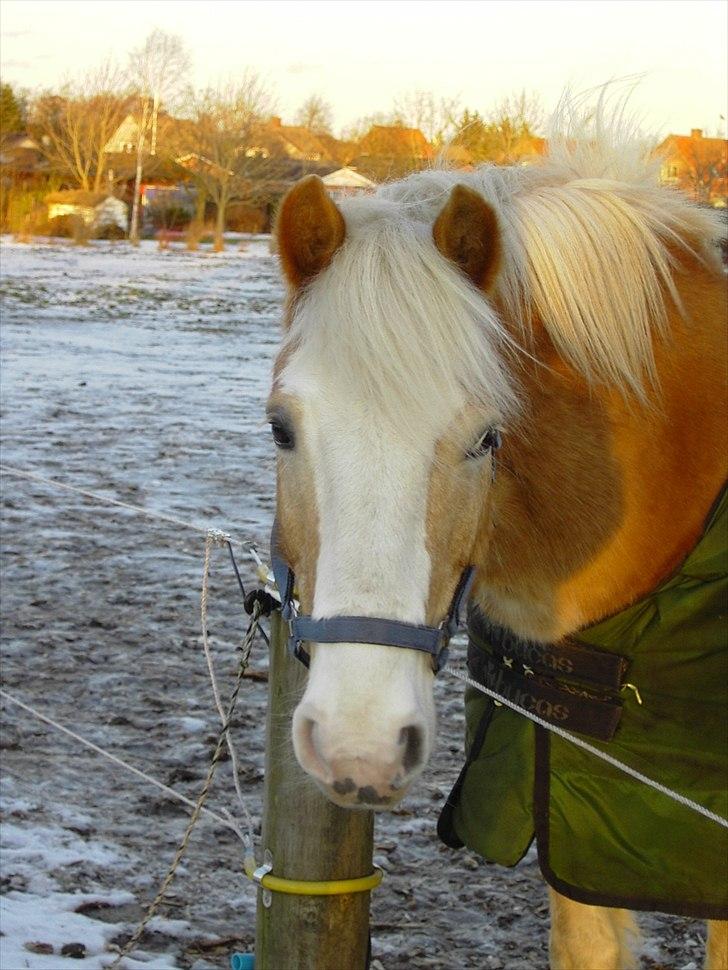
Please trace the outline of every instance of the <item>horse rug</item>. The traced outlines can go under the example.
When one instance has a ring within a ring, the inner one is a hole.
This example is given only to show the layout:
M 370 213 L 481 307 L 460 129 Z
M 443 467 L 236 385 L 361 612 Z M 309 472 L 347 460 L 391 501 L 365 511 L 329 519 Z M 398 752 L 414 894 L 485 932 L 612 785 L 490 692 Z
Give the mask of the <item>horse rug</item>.
M 725 818 L 728 814 L 728 541 L 728 491 L 724 490 L 696 547 L 672 577 L 640 602 L 578 633 L 578 638 L 553 645 L 532 644 L 488 622 L 477 609 L 470 611 L 468 665 L 475 678 L 553 722 L 575 732 L 614 757 Z M 540 867 L 547 882 L 561 894 L 583 903 L 714 919 L 728 919 L 728 830 L 590 754 L 469 687 L 466 692 L 466 763 L 439 819 L 438 834 L 449 847 L 468 846 L 489 861 L 512 867 L 522 859 L 535 837 Z

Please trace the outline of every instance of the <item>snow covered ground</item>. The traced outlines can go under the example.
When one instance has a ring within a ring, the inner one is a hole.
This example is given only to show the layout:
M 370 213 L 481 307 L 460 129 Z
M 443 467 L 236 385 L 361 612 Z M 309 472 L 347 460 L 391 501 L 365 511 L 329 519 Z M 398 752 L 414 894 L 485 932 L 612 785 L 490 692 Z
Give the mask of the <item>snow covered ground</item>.
M 277 340 L 281 290 L 268 239 L 260 236 L 219 254 L 105 242 L 81 249 L 59 240 L 28 245 L 0 240 L 3 463 L 265 543 L 273 509 L 273 458 L 263 417 L 269 370 Z M 199 639 L 198 616 L 203 537 L 11 476 L 3 476 L 3 680 L 7 690 L 194 799 L 205 773 L 217 731 Z M 189 810 L 3 703 L 0 970 L 108 966 L 158 889 L 185 825 Z M 443 676 L 437 682 L 441 737 L 433 763 L 399 811 L 376 819 L 376 857 L 387 875 L 372 901 L 373 956 L 383 968 L 500 968 L 538 970 L 547 966 L 547 900 L 532 854 L 514 871 L 488 866 L 467 852 L 452 852 L 437 842 L 435 821 L 463 758 L 460 686 Z M 241 871 L 239 844 L 227 827 L 201 822 L 172 890 L 126 968 L 227 968 L 230 951 L 253 948 L 255 897 Z M 256 824 L 261 805 L 265 684 L 248 681 L 234 722 L 242 779 Z M 244 620 L 227 561 L 220 557 L 213 569 L 210 626 L 224 687 L 230 684 Z M 690 969 L 700 965 L 703 927 L 690 921 L 650 916 L 641 920 L 647 934 L 642 966 Z M 222 764 L 209 807 L 233 807 L 228 763 Z M 252 666 L 264 670 L 267 658 L 259 645 Z
M 11 778 L 5 778 L 0 804 L 3 814 L 0 842 L 3 882 L 6 892 L 0 900 L 0 923 L 3 935 L 0 939 L 0 967 L 9 968 L 103 967 L 111 962 L 107 945 L 119 933 L 116 924 L 91 918 L 87 913 L 120 907 L 135 902 L 129 891 L 103 889 L 92 876 L 87 891 L 64 891 L 55 873 L 66 874 L 83 867 L 87 873 L 116 871 L 122 879 L 125 867 L 123 849 L 87 838 L 93 830 L 92 818 L 82 812 L 57 806 L 58 821 L 50 824 L 25 824 L 40 807 L 15 795 L 16 786 Z M 138 951 L 135 959 L 126 960 L 126 967 L 163 968 L 175 966 L 167 955 L 155 956 Z M 190 936 L 190 927 L 186 921 L 158 920 L 155 926 L 170 935 Z

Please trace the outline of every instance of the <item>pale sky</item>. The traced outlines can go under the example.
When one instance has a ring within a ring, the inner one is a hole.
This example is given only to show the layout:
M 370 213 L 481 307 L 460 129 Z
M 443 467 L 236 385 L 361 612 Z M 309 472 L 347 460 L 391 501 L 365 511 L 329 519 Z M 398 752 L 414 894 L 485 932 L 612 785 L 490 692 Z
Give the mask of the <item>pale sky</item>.
M 486 113 L 499 99 L 523 89 L 537 93 L 546 112 L 551 111 L 566 85 L 579 92 L 615 78 L 643 76 L 631 102 L 645 129 L 655 134 L 684 133 L 695 127 L 714 135 L 725 123 L 728 82 L 728 2 L 724 0 L 261 0 L 0 0 L 0 73 L 4 81 L 30 89 L 49 87 L 94 66 L 109 53 L 125 63 L 127 51 L 141 44 L 154 26 L 180 35 L 191 51 L 197 84 L 214 83 L 248 67 L 263 75 L 276 94 L 279 114 L 290 124 L 298 106 L 311 94 L 320 94 L 334 109 L 335 131 L 367 114 L 390 109 L 395 98 L 420 89 L 459 99 L 463 106 Z

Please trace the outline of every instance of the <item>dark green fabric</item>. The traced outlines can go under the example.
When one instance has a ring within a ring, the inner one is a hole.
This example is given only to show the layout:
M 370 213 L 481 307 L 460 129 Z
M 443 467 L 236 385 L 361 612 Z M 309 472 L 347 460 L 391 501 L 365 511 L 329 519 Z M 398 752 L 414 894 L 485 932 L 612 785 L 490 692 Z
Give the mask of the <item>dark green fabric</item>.
M 533 789 L 535 763 L 534 758 L 534 728 L 533 723 L 503 707 L 494 710 L 480 753 L 467 770 L 455 812 L 455 830 L 461 841 L 478 852 L 489 861 L 512 867 L 520 860 L 530 845 L 534 832 Z M 467 746 L 469 750 L 473 732 L 491 702 L 484 694 L 467 687 L 466 702 Z
M 584 902 L 713 918 L 728 918 L 728 831 L 636 781 L 566 741 L 535 727 L 520 716 L 497 706 L 478 756 L 467 770 L 449 823 L 462 841 L 490 861 L 512 866 L 522 857 L 536 832 L 541 869 L 556 890 Z M 624 691 L 624 713 L 615 737 L 610 743 L 591 742 L 654 779 L 682 793 L 724 817 L 728 817 L 728 632 L 728 495 L 725 491 L 702 539 L 676 574 L 645 600 L 577 634 L 580 640 L 632 658 L 626 680 L 638 686 L 643 702 L 641 707 L 632 691 Z M 473 690 L 465 695 L 469 743 L 489 700 Z

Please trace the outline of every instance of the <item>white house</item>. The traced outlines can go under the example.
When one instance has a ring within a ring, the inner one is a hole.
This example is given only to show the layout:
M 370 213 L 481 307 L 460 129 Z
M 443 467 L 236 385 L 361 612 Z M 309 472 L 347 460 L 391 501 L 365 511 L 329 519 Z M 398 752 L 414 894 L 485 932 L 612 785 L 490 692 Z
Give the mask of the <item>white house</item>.
M 53 192 L 44 198 L 48 209 L 49 220 L 68 215 L 80 217 L 86 225 L 95 228 L 117 226 L 126 232 L 128 223 L 128 207 L 126 203 L 106 193 L 97 193 L 81 190 Z
M 371 194 L 376 188 L 376 183 L 372 181 L 351 167 L 343 167 L 323 177 L 322 181 L 333 198 L 342 198 L 354 195 Z
M 136 151 L 139 135 L 139 125 L 132 114 L 128 114 L 118 127 L 102 150 L 107 154 L 130 154 Z

